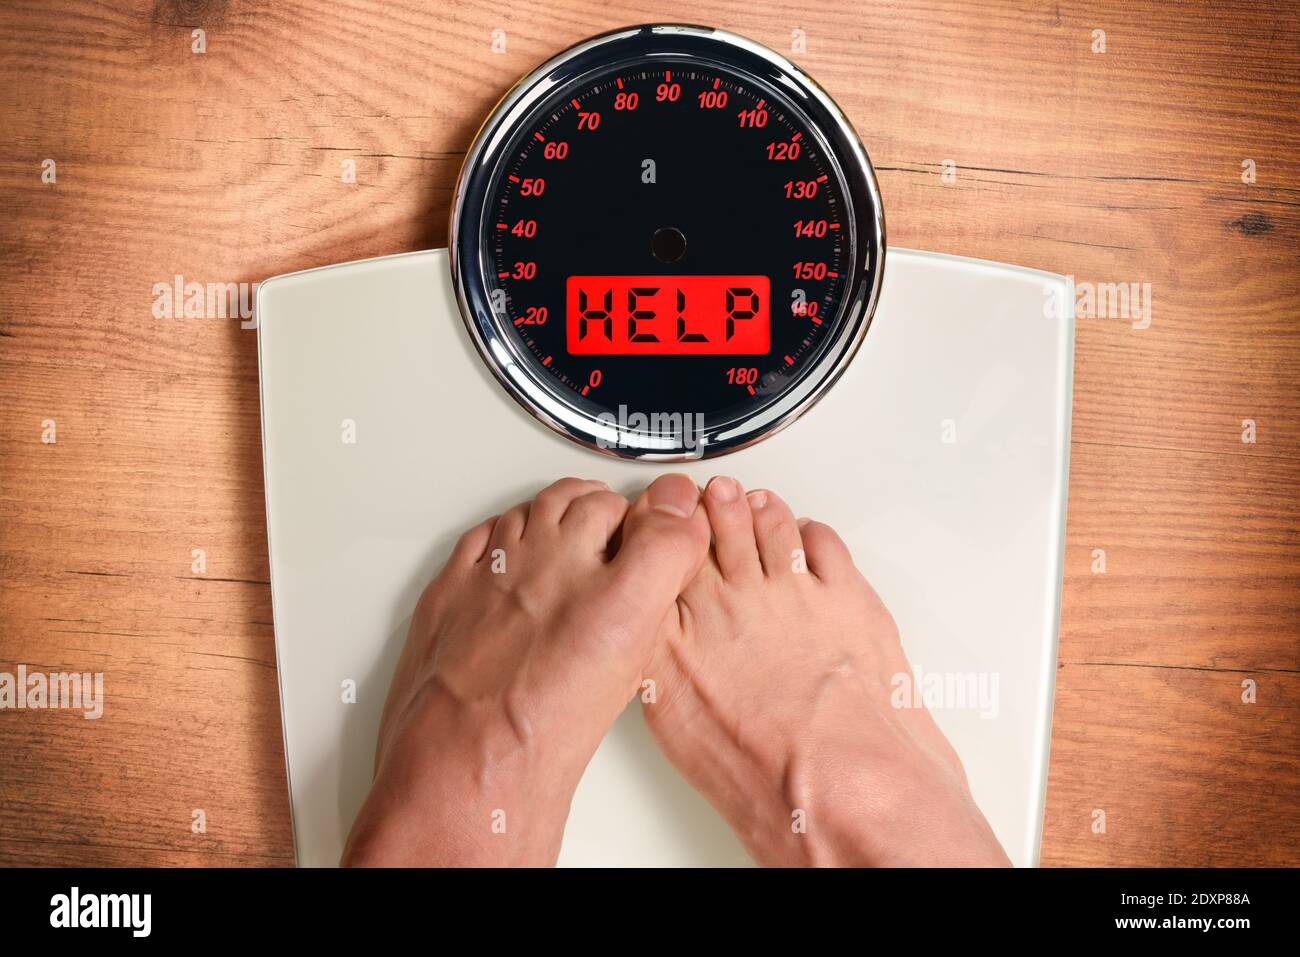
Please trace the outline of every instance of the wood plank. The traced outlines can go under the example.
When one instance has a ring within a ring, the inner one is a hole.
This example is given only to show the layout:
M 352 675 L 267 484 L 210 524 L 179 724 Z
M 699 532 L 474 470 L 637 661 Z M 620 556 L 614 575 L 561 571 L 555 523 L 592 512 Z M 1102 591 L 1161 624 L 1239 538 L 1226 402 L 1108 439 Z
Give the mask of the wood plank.
M 1248 673 L 1300 671 L 1300 472 L 1289 461 L 1239 455 L 1215 455 L 1074 443 L 1072 456 L 1060 656 L 1066 664 L 1141 665 L 1220 668 Z
M 1161 667 L 1062 664 L 1058 677 L 1043 864 L 1079 866 L 1294 866 L 1300 839 L 1300 732 L 1300 675 L 1264 672 L 1256 677 L 1256 702 L 1243 703 L 1242 673 Z M 1104 812 L 1104 832 L 1094 832 L 1095 812 Z

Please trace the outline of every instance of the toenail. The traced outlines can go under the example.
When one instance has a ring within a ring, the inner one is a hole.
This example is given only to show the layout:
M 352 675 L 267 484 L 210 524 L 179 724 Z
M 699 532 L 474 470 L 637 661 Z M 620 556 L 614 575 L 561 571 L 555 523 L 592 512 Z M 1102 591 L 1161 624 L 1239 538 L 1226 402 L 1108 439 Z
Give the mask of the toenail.
M 690 478 L 679 473 L 659 477 L 647 488 L 647 500 L 654 509 L 684 518 L 690 517 L 697 508 L 699 501 L 699 489 Z
M 737 499 L 740 491 L 738 483 L 732 478 L 724 476 L 716 476 L 709 481 L 706 491 L 718 502 L 731 502 Z
M 750 493 L 748 497 L 751 507 L 756 509 L 760 509 L 766 506 L 768 502 L 768 493 L 763 490 L 758 490 Z
M 797 520 L 797 526 L 801 529 L 811 523 L 812 519 L 808 517 L 802 517 Z

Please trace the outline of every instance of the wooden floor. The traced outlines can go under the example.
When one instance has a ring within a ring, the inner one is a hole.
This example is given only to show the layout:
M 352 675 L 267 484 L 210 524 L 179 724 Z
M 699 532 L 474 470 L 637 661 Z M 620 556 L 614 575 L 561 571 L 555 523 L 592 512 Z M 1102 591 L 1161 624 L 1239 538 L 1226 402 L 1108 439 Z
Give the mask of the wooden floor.
M 0 12 L 0 666 L 105 671 L 109 711 L 99 722 L 68 712 L 0 711 L 0 864 L 284 864 L 292 859 L 278 704 L 263 508 L 255 334 L 235 320 L 156 318 L 154 282 L 253 282 L 288 270 L 445 244 L 452 183 L 479 121 L 518 75 L 574 41 L 608 28 L 643 21 L 710 22 L 789 53 L 796 28 L 806 32 L 806 52 L 793 54 L 845 107 L 878 168 L 892 243 L 1018 263 L 1075 276 L 1077 283 L 1151 283 L 1151 321 L 1081 317 L 1078 324 L 1066 577 L 1043 863 L 1050 864 L 1300 864 L 1300 19 L 1293 3 L 878 2 L 560 3 L 206 0 L 41 3 L 9 0 Z M 355 160 L 356 184 L 341 183 L 341 161 Z M 205 30 L 206 53 L 192 52 L 194 28 Z M 55 183 L 42 181 L 43 160 L 54 159 Z M 206 553 L 206 573 L 193 572 L 194 549 Z M 493 30 L 504 30 L 505 52 L 492 52 Z M 205 812 L 206 833 L 193 833 L 194 810 Z

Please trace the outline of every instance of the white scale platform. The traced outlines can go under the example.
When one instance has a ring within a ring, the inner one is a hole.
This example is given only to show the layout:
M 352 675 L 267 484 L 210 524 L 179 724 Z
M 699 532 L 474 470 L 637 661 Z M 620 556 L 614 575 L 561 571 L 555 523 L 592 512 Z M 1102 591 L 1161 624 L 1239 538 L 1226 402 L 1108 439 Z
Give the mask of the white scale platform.
M 630 496 L 663 471 L 683 470 L 703 484 L 714 473 L 734 474 L 747 488 L 771 487 L 796 510 L 835 526 L 897 620 L 909 659 L 924 672 L 997 675 L 997 717 L 984 718 L 978 708 L 937 710 L 934 715 L 963 760 L 976 799 L 1014 863 L 1037 864 L 1045 797 L 1062 574 L 1073 356 L 1073 290 L 1066 278 L 1018 267 L 890 248 L 879 308 L 860 353 L 822 400 L 786 430 L 748 449 L 706 462 L 664 467 L 609 458 L 576 446 L 529 417 L 490 375 L 469 339 L 455 302 L 445 249 L 309 270 L 264 282 L 258 300 L 262 416 L 271 572 L 281 699 L 297 858 L 302 866 L 334 866 L 370 782 L 379 714 L 415 602 L 462 531 L 565 475 L 599 478 Z M 577 791 L 559 862 L 565 865 L 744 865 L 749 860 L 722 820 L 658 755 L 634 701 L 603 742 Z M 358 701 L 342 703 L 344 680 L 356 680 Z M 344 444 L 342 423 L 355 421 L 356 444 Z

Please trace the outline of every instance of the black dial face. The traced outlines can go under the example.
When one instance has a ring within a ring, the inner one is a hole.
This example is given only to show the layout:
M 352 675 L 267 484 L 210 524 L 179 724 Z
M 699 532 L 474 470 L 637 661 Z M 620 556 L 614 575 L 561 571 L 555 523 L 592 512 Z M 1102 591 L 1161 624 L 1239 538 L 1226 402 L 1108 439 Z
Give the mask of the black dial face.
M 823 129 L 767 77 L 726 62 L 662 52 L 601 63 L 540 96 L 501 131 L 482 167 L 480 205 L 459 227 L 477 232 L 473 250 L 486 309 L 499 341 L 534 387 L 575 416 L 614 425 L 621 445 L 707 455 L 698 445 L 725 433 L 748 437 L 747 424 L 767 417 L 806 380 L 824 378 L 833 344 L 845 341 L 854 289 L 864 286 L 859 215 L 850 185 Z

